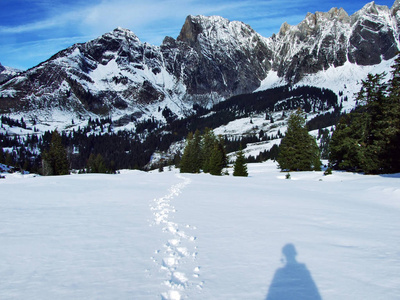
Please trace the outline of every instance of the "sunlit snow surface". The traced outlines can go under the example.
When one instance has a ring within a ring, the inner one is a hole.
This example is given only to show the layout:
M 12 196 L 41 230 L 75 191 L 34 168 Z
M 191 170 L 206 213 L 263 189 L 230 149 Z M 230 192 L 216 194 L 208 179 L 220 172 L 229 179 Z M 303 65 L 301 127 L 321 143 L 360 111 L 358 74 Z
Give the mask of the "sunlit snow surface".
M 124 171 L 117 175 L 76 175 L 57 177 L 34 177 L 30 175 L 6 175 L 6 179 L 0 179 L 0 299 L 274 299 L 396 299 L 400 298 L 400 175 L 372 176 L 338 172 L 326 177 L 320 172 L 291 173 L 291 180 L 285 179 L 286 173 L 280 173 L 272 162 L 249 165 L 250 177 L 244 178 L 181 174 L 175 171 L 146 173 L 137 171 Z
M 342 93 L 342 97 L 339 97 L 339 101 L 347 96 L 348 100 L 341 103 L 345 111 L 349 111 L 355 107 L 356 103 L 356 95 L 360 90 L 362 85 L 362 81 L 367 79 L 368 74 L 378 74 L 385 73 L 386 75 L 385 80 L 389 80 L 391 77 L 392 66 L 395 59 L 391 59 L 386 61 L 384 59 L 380 64 L 368 66 L 362 66 L 350 63 L 348 61 L 342 66 L 337 67 L 331 66 L 326 70 L 320 71 L 315 74 L 309 74 L 303 77 L 295 86 L 311 86 L 330 89 L 338 95 Z M 255 91 L 260 91 L 279 86 L 285 85 L 287 83 L 280 77 L 278 77 L 277 72 L 271 71 L 266 78 L 262 81 L 260 87 Z

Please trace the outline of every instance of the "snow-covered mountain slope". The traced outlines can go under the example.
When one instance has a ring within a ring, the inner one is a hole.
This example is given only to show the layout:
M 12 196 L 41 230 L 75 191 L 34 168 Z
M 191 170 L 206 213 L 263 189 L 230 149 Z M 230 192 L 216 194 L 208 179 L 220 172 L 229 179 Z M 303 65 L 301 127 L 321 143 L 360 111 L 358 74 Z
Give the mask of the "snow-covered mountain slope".
M 399 48 L 399 24 L 400 16 L 398 12 L 400 2 L 396 0 L 392 8 L 377 5 L 373 2 L 366 4 L 361 10 L 350 16 L 342 9 L 333 8 L 327 13 L 319 12 L 307 14 L 306 19 L 296 26 L 291 26 L 286 23 L 283 24 L 278 35 L 271 37 L 274 41 L 274 61 L 273 70 L 277 72 L 279 77 L 283 77 L 294 84 L 301 80 L 304 76 L 334 67 L 343 66 L 347 61 L 353 65 L 376 65 L 395 56 Z
M 276 84 L 320 84 L 321 78 L 340 68 L 346 69 L 347 73 L 358 72 L 359 66 L 378 66 L 386 68 L 399 49 L 400 1 L 396 0 L 392 8 L 376 5 L 373 1 L 350 17 L 343 9 L 333 9 L 326 13 L 308 14 L 303 22 L 295 26 L 283 24 L 278 34 L 268 38 L 261 37 L 249 26 L 241 22 L 232 22 L 220 17 L 188 16 L 177 39 L 166 37 L 160 47 L 142 43 L 131 30 L 119 28 L 96 39 L 83 44 L 77 44 L 56 54 L 48 60 L 0 85 L 0 113 L 24 112 L 26 119 L 56 121 L 52 116 L 54 111 L 63 112 L 69 116 L 73 114 L 76 119 L 84 119 L 90 116 L 110 115 L 114 118 L 135 119 L 153 117 L 163 121 L 162 110 L 166 107 L 179 117 L 193 113 L 193 104 L 208 106 L 231 96 L 254 91 L 258 88 L 267 88 Z M 354 86 L 360 78 L 345 77 L 346 82 L 336 80 L 334 90 L 343 89 L 344 85 Z
M 191 299 L 322 299 L 326 300 L 375 299 L 396 300 L 400 292 L 400 263 L 398 246 L 400 242 L 400 202 L 399 175 L 380 176 L 335 172 L 329 176 L 323 176 L 322 172 L 293 172 L 288 181 L 273 162 L 261 164 L 248 164 L 250 177 L 244 178 L 221 176 L 178 174 L 174 171 L 156 172 L 123 171 L 118 175 L 92 174 L 33 178 L 29 175 L 6 174 L 6 179 L 0 179 L 0 278 L 0 299 L 7 299 Z
M 0 84 L 3 82 L 7 81 L 7 80 L 16 75 L 19 73 L 23 72 L 22 71 L 17 69 L 5 66 L 3 66 L 0 62 Z
M 250 64 L 241 62 L 241 56 L 251 48 L 257 47 L 257 41 L 263 38 L 241 22 L 233 22 L 217 17 L 190 17 L 185 24 L 195 22 L 204 26 L 203 30 L 211 35 L 218 33 L 218 43 L 214 43 L 216 39 L 199 34 L 198 50 L 196 45 L 189 46 L 187 24 L 183 27 L 180 37 L 176 40 L 167 37 L 160 47 L 152 46 L 141 42 L 131 31 L 119 28 L 85 44 L 78 44 L 58 53 L 47 61 L 4 84 L 1 88 L 1 107 L 3 112 L 24 110 L 35 118 L 39 108 L 71 111 L 83 116 L 89 112 L 100 114 L 110 113 L 114 115 L 130 114 L 133 118 L 139 118 L 143 115 L 153 115 L 162 108 L 167 107 L 173 112 L 181 116 L 191 112 L 194 102 L 206 106 L 234 94 L 250 92 L 256 88 L 263 77 L 259 73 L 257 78 L 252 80 L 255 67 Z M 244 47 L 252 40 L 254 47 Z M 229 27 L 224 31 L 219 29 L 225 26 Z
M 391 77 L 391 68 L 394 63 L 394 58 L 387 60 L 383 60 L 381 63 L 373 65 L 361 65 L 353 64 L 348 61 L 341 66 L 330 66 L 328 69 L 320 71 L 314 74 L 305 74 L 293 87 L 302 86 L 312 86 L 331 90 L 338 95 L 344 111 L 349 111 L 354 108 L 356 104 L 355 95 L 360 91 L 362 84 L 362 80 L 365 80 L 369 74 L 375 74 L 386 73 L 386 78 L 388 81 Z M 261 82 L 260 87 L 255 91 L 260 91 L 268 89 L 272 87 L 284 86 L 288 82 L 283 78 L 278 76 L 276 72 L 269 72 L 266 78 Z

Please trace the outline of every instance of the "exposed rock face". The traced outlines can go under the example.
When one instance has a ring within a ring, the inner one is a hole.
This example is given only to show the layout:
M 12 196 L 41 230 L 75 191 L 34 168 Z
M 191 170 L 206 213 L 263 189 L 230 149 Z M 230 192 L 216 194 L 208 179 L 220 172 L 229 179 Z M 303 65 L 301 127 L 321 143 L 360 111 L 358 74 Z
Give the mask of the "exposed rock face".
M 328 13 L 318 12 L 314 14 L 308 13 L 304 21 L 296 26 L 292 26 L 284 24 L 275 40 L 275 55 L 273 68 L 277 71 L 280 77 L 284 77 L 290 82 L 295 82 L 301 79 L 305 74 L 314 73 L 328 68 L 332 65 L 337 66 L 343 65 L 347 59 L 347 47 L 346 42 L 348 38 L 350 23 L 350 18 L 343 9 L 332 8 Z
M 386 17 L 393 15 L 387 6 L 379 6 L 372 2 L 365 6 L 362 10 L 358 12 L 351 17 L 352 33 L 349 40 L 349 53 L 348 57 L 350 62 L 362 65 L 371 65 L 380 63 L 382 59 L 387 60 L 395 56 L 398 51 L 398 27 L 390 26 L 393 24 L 387 24 Z
M 282 25 L 279 35 L 273 37 L 275 49 L 273 69 L 277 71 L 279 76 L 284 77 L 290 82 L 296 83 L 306 74 L 314 73 L 328 68 L 332 66 L 341 66 L 347 61 L 360 65 L 370 65 L 379 64 L 383 59 L 387 60 L 394 57 L 399 49 L 399 29 L 400 19 L 398 13 L 399 1 L 397 0 L 391 10 L 385 6 L 378 6 L 373 1 L 350 17 L 343 9 L 332 8 L 328 13 L 317 12 L 313 14 L 309 13 L 301 23 L 295 26 L 291 26 L 286 23 Z
M 182 62 L 185 66 L 184 82 L 190 94 L 208 94 L 212 92 L 216 92 L 224 97 L 253 91 L 271 68 L 272 50 L 268 47 L 269 41 L 258 34 L 249 26 L 240 22 L 231 22 L 220 17 L 215 17 L 189 16 L 186 20 L 180 34 L 177 39 L 179 49 L 181 53 L 189 53 Z
M 371 3 L 350 17 L 343 9 L 332 8 L 329 12 L 309 13 L 301 23 L 295 26 L 284 23 L 278 34 L 268 38 L 262 37 L 249 26 L 241 22 L 232 22 L 220 17 L 188 16 L 177 39 L 166 37 L 160 47 L 142 43 L 132 31 L 119 28 L 87 43 L 75 45 L 58 53 L 48 60 L 0 85 L 0 112 L 25 109 L 31 112 L 44 109 L 72 110 L 78 114 L 96 113 L 101 114 L 110 113 L 142 115 L 149 115 L 166 106 L 178 115 L 190 112 L 194 103 L 205 105 L 235 95 L 254 91 L 271 70 L 290 83 L 295 83 L 305 76 L 335 66 L 340 66 L 347 62 L 360 65 L 373 65 L 394 57 L 399 49 L 400 1 L 396 1 L 391 9 Z

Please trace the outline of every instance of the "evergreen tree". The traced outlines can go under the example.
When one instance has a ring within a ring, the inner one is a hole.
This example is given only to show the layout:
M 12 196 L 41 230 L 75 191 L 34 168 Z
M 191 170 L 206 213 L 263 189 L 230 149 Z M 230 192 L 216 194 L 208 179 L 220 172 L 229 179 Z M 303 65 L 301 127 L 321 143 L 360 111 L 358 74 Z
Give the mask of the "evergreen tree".
M 291 115 L 288 121 L 288 128 L 285 137 L 283 137 L 279 148 L 280 152 L 277 159 L 279 166 L 281 170 L 301 171 L 320 170 L 321 165 L 320 158 L 319 149 L 314 137 L 308 134 L 305 124 L 305 119 L 302 112 L 299 108 L 296 112 Z
M 392 78 L 390 81 L 389 95 L 390 99 L 390 107 L 388 111 L 390 122 L 390 127 L 386 129 L 391 137 L 390 141 L 387 146 L 385 157 L 390 160 L 391 170 L 388 172 L 400 172 L 400 155 L 398 155 L 400 152 L 400 56 L 398 56 L 395 61 L 395 63 L 392 67 Z
M 197 130 L 193 136 L 193 133 L 189 133 L 187 137 L 186 145 L 180 164 L 180 173 L 199 173 L 201 168 L 201 148 L 200 144 L 201 140 L 200 132 Z
M 87 165 L 88 172 L 91 173 L 107 173 L 107 169 L 105 165 L 104 160 L 101 154 L 93 155 L 95 154 L 90 154 Z
M 329 145 L 329 160 L 331 165 L 338 169 L 342 169 L 352 171 L 362 171 L 362 164 L 361 147 L 365 144 L 364 135 L 366 121 L 361 109 L 357 109 L 357 110 L 347 115 L 342 116 L 333 133 Z
M 5 160 L 4 164 L 8 166 L 12 166 L 13 164 L 13 159 L 11 153 L 8 151 L 6 151 L 5 156 Z
M 242 148 L 242 146 L 238 152 L 237 152 L 236 156 L 236 160 L 234 165 L 234 169 L 233 176 L 240 176 L 247 177 L 248 175 L 247 167 L 246 162 Z
M 390 138 L 385 132 L 387 127 L 390 126 L 390 119 L 386 119 L 388 106 L 390 100 L 387 96 L 387 86 L 382 83 L 385 73 L 373 75 L 369 74 L 367 80 L 362 82 L 362 87 L 358 95 L 357 99 L 365 109 L 364 114 L 365 125 L 364 138 L 364 143 L 361 144 L 360 150 L 361 162 L 363 170 L 367 173 L 379 173 L 383 169 L 390 167 L 385 164 L 389 161 L 384 160 L 385 145 L 389 142 Z
M 191 160 L 192 152 L 191 154 L 192 148 L 192 146 L 191 146 L 193 138 L 193 133 L 191 132 L 190 131 L 186 139 L 186 144 L 182 157 L 180 161 L 180 172 L 183 173 L 191 173 L 190 160 Z
M 200 171 L 202 167 L 202 157 L 201 142 L 202 138 L 201 134 L 199 130 L 196 130 L 194 135 L 193 138 L 193 146 L 192 144 L 193 150 L 192 148 L 193 156 L 193 173 L 200 173 Z
M 4 163 L 5 161 L 5 155 L 2 147 L 0 147 L 0 163 Z
M 49 150 L 44 152 L 43 157 L 43 175 L 65 175 L 69 174 L 69 163 L 66 151 L 62 144 L 61 136 L 56 129 L 52 134 L 52 137 Z
M 223 167 L 224 169 L 227 165 L 227 158 L 222 138 L 221 137 L 214 143 L 214 147 L 210 157 L 210 174 L 220 176 L 222 173 Z
M 216 141 L 216 137 L 211 129 L 206 128 L 203 137 L 202 136 L 201 150 L 202 168 L 204 173 L 209 173 L 211 168 L 211 154 L 214 148 L 214 145 Z
M 320 145 L 319 149 L 320 149 L 321 158 L 326 159 L 328 159 L 329 155 L 329 147 L 330 137 L 328 128 L 323 130 L 319 130 Z

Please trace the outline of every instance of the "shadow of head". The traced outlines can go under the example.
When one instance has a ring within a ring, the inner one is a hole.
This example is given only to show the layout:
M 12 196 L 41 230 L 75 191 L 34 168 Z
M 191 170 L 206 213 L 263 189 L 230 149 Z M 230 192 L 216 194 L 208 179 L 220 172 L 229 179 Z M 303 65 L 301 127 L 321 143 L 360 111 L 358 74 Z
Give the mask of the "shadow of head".
M 287 265 L 288 264 L 297 263 L 296 259 L 297 253 L 297 252 L 294 245 L 290 243 L 291 244 L 287 244 L 282 248 L 282 252 L 285 257 Z

